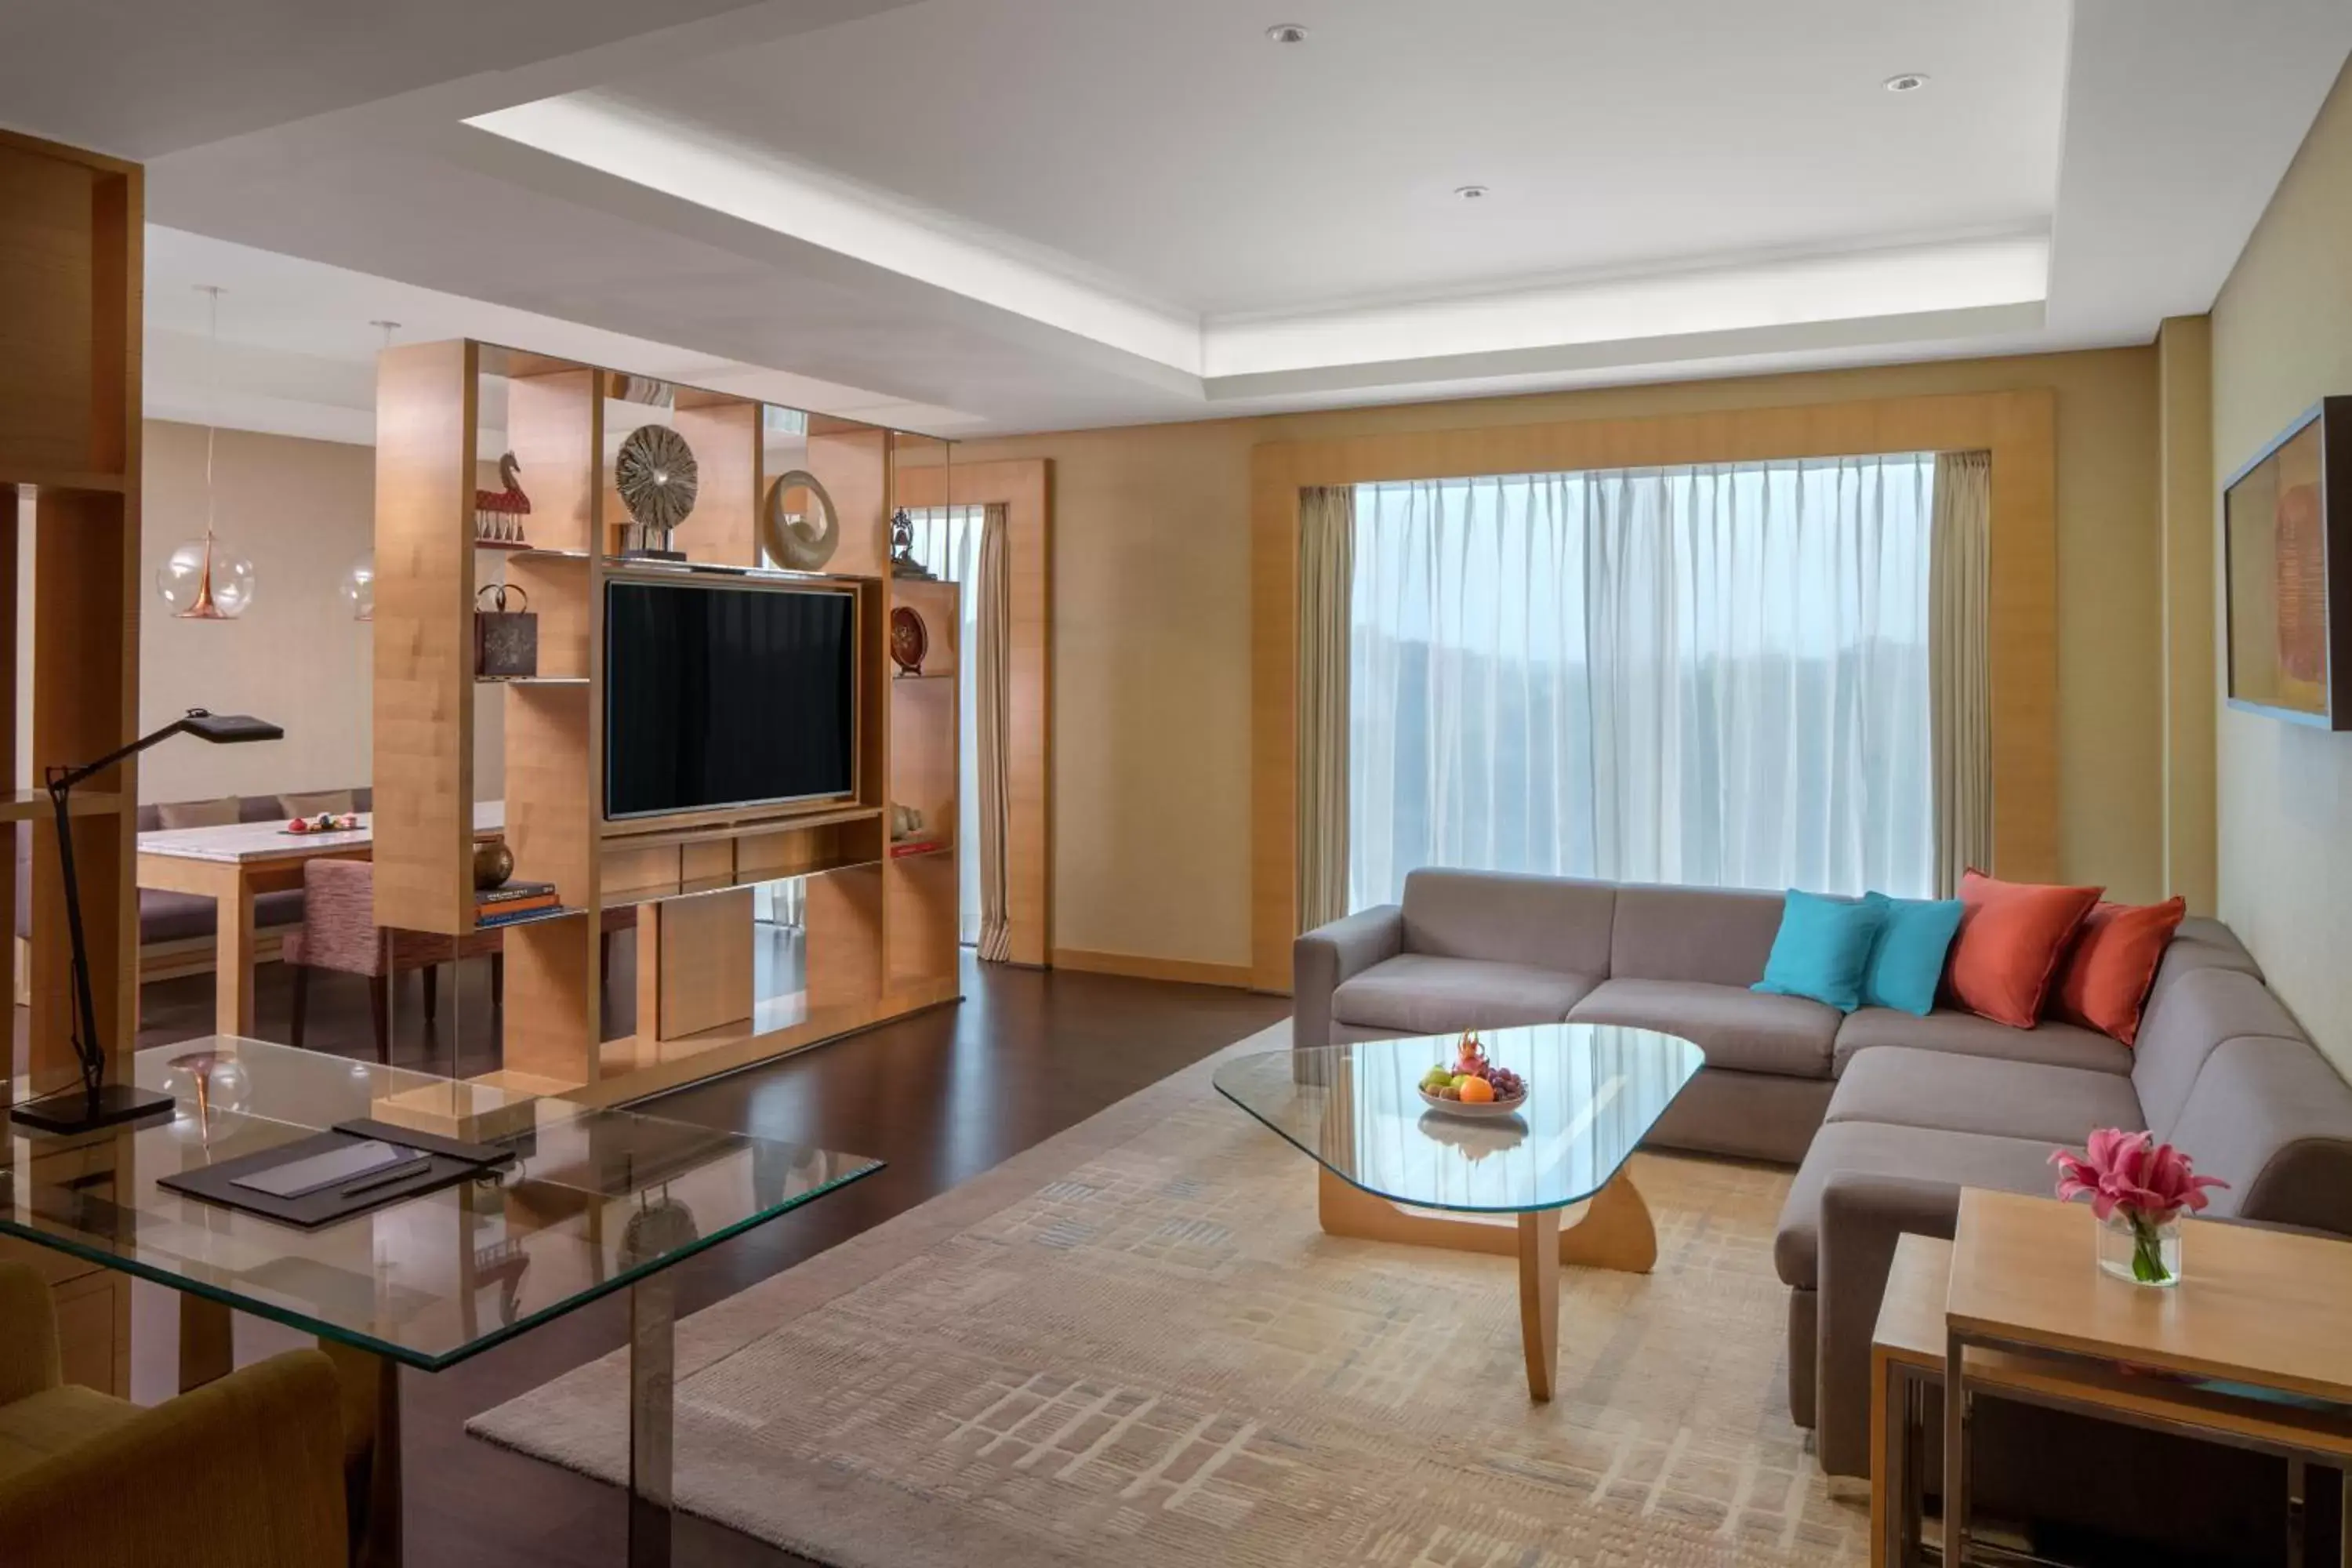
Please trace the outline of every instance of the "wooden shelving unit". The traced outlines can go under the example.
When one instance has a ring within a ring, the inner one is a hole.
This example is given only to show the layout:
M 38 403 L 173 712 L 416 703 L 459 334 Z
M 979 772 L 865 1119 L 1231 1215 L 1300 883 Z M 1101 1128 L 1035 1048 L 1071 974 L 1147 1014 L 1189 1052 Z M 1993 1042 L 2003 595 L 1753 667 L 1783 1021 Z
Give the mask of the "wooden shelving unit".
M 954 672 L 956 587 L 888 578 L 888 524 L 898 443 L 927 439 L 698 388 L 654 385 L 611 370 L 478 342 L 456 342 L 388 349 L 380 364 L 375 652 L 377 920 L 386 925 L 452 934 L 472 930 L 471 840 L 476 709 L 487 691 L 502 707 L 507 835 L 520 876 L 554 882 L 564 915 L 506 927 L 502 1083 L 608 1104 L 636 1098 L 956 998 L 955 681 L 894 679 L 887 647 L 890 609 L 911 602 L 929 624 L 939 674 Z M 858 596 L 860 749 L 855 800 L 608 823 L 602 813 L 604 680 L 601 608 L 607 581 L 648 569 L 619 558 L 626 513 L 612 486 L 611 452 L 625 430 L 653 419 L 671 424 L 696 453 L 700 493 L 676 541 L 694 574 L 788 576 L 840 586 Z M 842 538 L 822 577 L 783 573 L 763 559 L 758 526 L 771 479 L 788 468 L 814 473 L 835 502 Z M 751 888 L 804 878 L 806 991 L 764 1001 L 751 994 Z M 524 590 L 539 620 L 539 674 L 531 679 L 476 680 L 470 664 L 475 591 L 498 577 Z M 483 428 L 502 428 L 532 501 L 526 550 L 478 550 L 473 540 L 473 492 L 501 455 L 481 446 Z M 636 910 L 636 1036 L 601 1041 L 600 948 L 613 910 Z M 889 805 L 915 805 L 949 837 L 919 865 L 889 858 Z M 777 431 L 789 432 L 791 461 L 771 461 Z
M 32 835 L 30 928 L 23 931 L 30 1003 L 21 1075 L 8 1063 L 9 1094 L 23 1099 L 77 1081 L 70 1043 L 70 959 L 58 848 L 41 781 L 47 767 L 88 762 L 137 735 L 143 210 L 143 174 L 136 164 L 0 132 L 0 817 Z M 73 835 L 100 1032 L 112 1058 L 126 1057 L 136 1027 L 135 764 L 127 763 L 73 796 Z M 127 1394 L 128 1279 L 42 1248 L 0 1247 L 48 1277 L 57 1297 L 68 1379 Z M 28 606 L 32 620 L 31 754 L 23 769 L 16 751 L 19 628 Z M 16 864 L 13 846 L 0 862 L 0 907 L 14 924 Z M 19 579 L 20 531 L 32 531 L 31 576 Z M 106 1201 L 103 1184 L 84 1189 L 89 1201 Z M 81 1159 L 77 1147 L 58 1151 L 60 1163 Z M 14 787 L 22 771 L 34 787 Z

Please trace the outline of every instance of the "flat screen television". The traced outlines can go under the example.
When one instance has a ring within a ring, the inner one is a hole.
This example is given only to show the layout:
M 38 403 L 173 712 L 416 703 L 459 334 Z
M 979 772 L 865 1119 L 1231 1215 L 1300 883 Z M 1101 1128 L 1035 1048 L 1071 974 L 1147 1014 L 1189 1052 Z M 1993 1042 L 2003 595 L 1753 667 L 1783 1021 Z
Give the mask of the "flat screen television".
M 853 796 L 856 781 L 856 602 L 854 591 L 802 584 L 723 582 L 681 576 L 674 580 L 620 577 L 607 580 L 604 610 L 604 817 L 617 820 Z
M 2352 678 L 2352 397 L 2330 397 L 2308 412 L 2232 476 L 2224 487 L 2223 509 L 2228 698 L 2235 707 L 2332 730 L 2352 729 L 2352 707 L 2342 689 Z

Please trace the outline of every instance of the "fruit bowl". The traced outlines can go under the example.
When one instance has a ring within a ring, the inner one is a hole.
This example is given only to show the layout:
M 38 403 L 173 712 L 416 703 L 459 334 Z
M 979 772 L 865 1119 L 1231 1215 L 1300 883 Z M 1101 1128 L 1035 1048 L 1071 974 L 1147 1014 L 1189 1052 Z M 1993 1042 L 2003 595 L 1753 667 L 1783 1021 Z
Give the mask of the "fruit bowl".
M 1425 1104 L 1435 1113 L 1472 1120 L 1492 1120 L 1513 1115 L 1526 1105 L 1528 1096 L 1524 1092 L 1511 1100 L 1498 1100 L 1489 1102 L 1468 1102 L 1443 1098 L 1424 1089 L 1419 1091 Z
M 1511 1115 L 1527 1103 L 1529 1088 L 1517 1073 L 1490 1063 L 1475 1031 L 1465 1034 L 1459 1043 L 1454 1062 L 1433 1065 L 1416 1086 L 1425 1104 L 1437 1112 L 1474 1120 L 1486 1120 Z

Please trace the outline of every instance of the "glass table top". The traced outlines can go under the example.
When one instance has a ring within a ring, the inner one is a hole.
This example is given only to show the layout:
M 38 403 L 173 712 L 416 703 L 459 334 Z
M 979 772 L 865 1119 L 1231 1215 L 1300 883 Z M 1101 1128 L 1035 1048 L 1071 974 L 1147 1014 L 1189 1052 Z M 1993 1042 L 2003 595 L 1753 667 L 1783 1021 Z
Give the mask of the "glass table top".
M 1475 1121 L 1430 1109 L 1418 1090 L 1430 1068 L 1455 1060 L 1460 1034 L 1276 1051 L 1239 1058 L 1215 1071 L 1217 1090 L 1340 1178 L 1373 1194 L 1418 1207 L 1479 1213 L 1520 1213 L 1570 1205 L 1593 1196 L 1616 1173 L 1704 1061 L 1699 1047 L 1675 1037 L 1627 1026 L 1565 1023 L 1479 1031 L 1489 1061 L 1518 1073 L 1528 1085 L 1528 1102 L 1508 1116 Z
M 882 1168 L 878 1161 L 629 1112 L 602 1110 L 266 1043 L 221 1037 L 152 1047 L 133 1057 L 135 1082 L 174 1095 L 173 1119 L 66 1139 L 7 1129 L 0 1176 L 0 1231 L 432 1371 L 444 1368 Z M 162 1189 L 159 1178 L 301 1140 L 339 1122 L 365 1117 L 514 1150 L 515 1163 L 471 1182 L 406 1200 L 313 1231 L 290 1226 Z

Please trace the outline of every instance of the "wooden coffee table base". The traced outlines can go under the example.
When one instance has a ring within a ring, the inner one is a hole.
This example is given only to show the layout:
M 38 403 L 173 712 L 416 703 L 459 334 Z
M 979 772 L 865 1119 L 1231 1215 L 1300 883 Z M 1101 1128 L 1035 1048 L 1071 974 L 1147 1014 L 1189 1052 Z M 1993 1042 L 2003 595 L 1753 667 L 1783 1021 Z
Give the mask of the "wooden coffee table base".
M 1520 1314 L 1529 1394 L 1539 1403 L 1553 1397 L 1558 1350 L 1558 1268 L 1565 1264 L 1647 1274 L 1656 1262 L 1656 1235 L 1646 1205 L 1627 1171 L 1622 1171 L 1593 1197 L 1579 1205 L 1488 1219 L 1407 1208 L 1361 1190 L 1318 1165 L 1318 1219 L 1327 1235 L 1513 1257 L 1518 1260 Z

